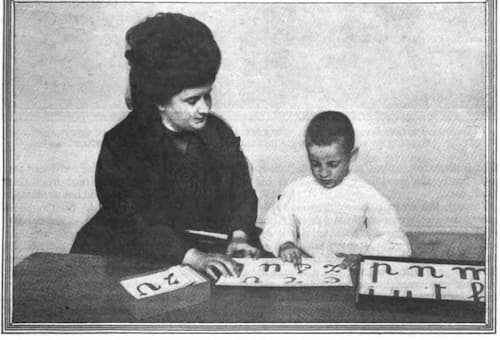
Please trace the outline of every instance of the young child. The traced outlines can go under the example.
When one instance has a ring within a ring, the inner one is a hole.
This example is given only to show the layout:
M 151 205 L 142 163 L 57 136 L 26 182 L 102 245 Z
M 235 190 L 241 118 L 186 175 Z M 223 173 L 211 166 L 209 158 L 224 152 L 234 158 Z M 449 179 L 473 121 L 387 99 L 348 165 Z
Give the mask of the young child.
M 330 258 L 336 255 L 344 257 L 343 267 L 356 267 L 358 255 L 409 256 L 411 251 L 408 239 L 401 230 L 395 210 L 389 202 L 371 186 L 354 174 L 350 173 L 350 163 L 358 152 L 355 143 L 354 129 L 348 117 L 341 112 L 327 111 L 318 114 L 311 121 L 306 129 L 305 142 L 312 175 L 295 181 L 287 186 L 279 199 L 267 214 L 264 228 L 260 236 L 263 247 L 285 261 L 299 264 L 302 256 L 310 256 L 314 258 Z

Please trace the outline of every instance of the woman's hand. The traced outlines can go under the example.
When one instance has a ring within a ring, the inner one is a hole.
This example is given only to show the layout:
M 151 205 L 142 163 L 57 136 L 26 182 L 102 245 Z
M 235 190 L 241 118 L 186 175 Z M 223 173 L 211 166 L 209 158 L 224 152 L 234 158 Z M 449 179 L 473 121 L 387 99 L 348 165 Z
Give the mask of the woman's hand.
M 191 265 L 196 270 L 207 273 L 209 275 L 216 281 L 220 275 L 225 276 L 233 276 L 238 277 L 239 275 L 238 264 L 230 258 L 222 254 L 210 253 L 202 252 L 192 247 L 184 256 L 183 263 Z
M 260 254 L 260 250 L 248 244 L 247 238 L 245 233 L 241 231 L 235 231 L 226 251 L 226 255 L 230 257 L 238 257 L 236 258 L 248 257 L 257 258 Z
M 344 259 L 340 266 L 343 269 L 349 268 L 350 269 L 355 269 L 359 265 L 360 259 L 360 255 L 358 254 L 352 254 L 336 253 L 336 256 L 340 257 L 344 257 Z

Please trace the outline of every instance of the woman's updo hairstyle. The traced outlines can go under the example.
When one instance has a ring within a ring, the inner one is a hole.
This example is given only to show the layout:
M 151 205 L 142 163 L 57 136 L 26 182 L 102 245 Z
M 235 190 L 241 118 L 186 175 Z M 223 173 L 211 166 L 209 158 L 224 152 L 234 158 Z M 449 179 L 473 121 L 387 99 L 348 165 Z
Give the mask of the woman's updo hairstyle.
M 130 68 L 129 80 L 130 84 L 130 103 L 133 109 L 144 113 L 151 112 L 157 112 L 157 105 L 165 104 L 176 94 L 187 88 L 201 86 L 214 82 L 221 62 L 221 56 L 219 48 L 209 28 L 204 24 L 195 18 L 175 13 L 159 13 L 153 17 L 149 17 L 144 21 L 129 29 L 126 35 L 126 40 L 129 49 L 125 52 Z

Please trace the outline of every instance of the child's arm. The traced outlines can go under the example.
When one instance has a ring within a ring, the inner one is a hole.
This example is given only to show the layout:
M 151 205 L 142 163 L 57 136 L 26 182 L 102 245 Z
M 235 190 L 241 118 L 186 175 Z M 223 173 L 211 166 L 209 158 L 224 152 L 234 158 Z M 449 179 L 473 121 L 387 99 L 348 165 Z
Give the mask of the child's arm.
M 411 256 L 411 248 L 408 239 L 405 234 L 401 229 L 397 214 L 395 210 L 388 200 L 381 195 L 376 193 L 370 199 L 366 213 L 367 217 L 367 229 L 371 242 L 366 255 L 393 256 Z
M 260 238 L 263 248 L 278 257 L 280 256 L 280 247 L 286 243 L 289 242 L 296 244 L 297 240 L 297 221 L 293 214 L 292 199 L 293 194 L 289 188 L 286 188 L 281 197 L 271 208 L 266 215 L 265 222 Z

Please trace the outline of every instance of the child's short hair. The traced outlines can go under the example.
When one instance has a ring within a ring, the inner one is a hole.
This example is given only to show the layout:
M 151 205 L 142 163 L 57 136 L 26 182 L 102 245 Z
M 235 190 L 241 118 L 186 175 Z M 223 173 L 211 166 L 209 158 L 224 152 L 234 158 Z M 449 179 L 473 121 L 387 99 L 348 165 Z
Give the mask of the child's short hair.
M 355 141 L 355 136 L 353 127 L 351 122 L 347 116 L 341 112 L 333 111 L 327 111 L 317 114 L 309 123 L 306 130 L 305 141 L 306 147 L 310 147 L 312 145 L 323 146 L 330 145 L 333 143 L 339 143 L 343 145 L 345 151 L 349 152 L 353 150 Z

